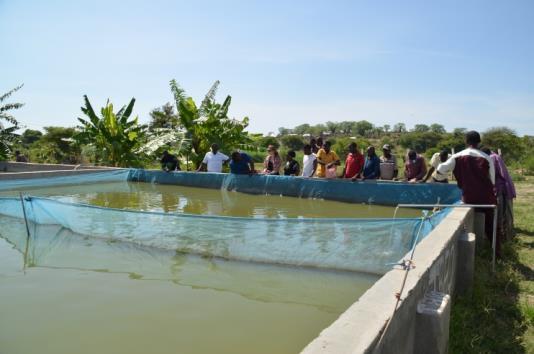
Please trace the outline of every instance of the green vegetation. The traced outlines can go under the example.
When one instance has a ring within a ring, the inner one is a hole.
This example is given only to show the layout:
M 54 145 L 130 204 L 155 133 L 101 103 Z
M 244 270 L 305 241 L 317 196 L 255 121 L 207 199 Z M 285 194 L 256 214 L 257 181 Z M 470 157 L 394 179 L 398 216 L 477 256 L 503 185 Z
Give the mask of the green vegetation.
M 215 95 L 220 81 L 215 82 L 206 95 L 199 108 L 191 97 L 186 96 L 185 91 L 179 86 L 175 80 L 171 80 L 170 85 L 175 101 L 178 113 L 179 124 L 186 132 L 186 138 L 190 140 L 192 149 L 190 156 L 196 167 L 199 166 L 206 152 L 208 152 L 212 143 L 217 143 L 220 147 L 222 151 L 228 151 L 242 145 L 249 143 L 249 139 L 247 135 L 244 131 L 248 124 L 248 116 L 241 120 L 229 119 L 228 112 L 231 102 L 231 96 L 227 96 L 222 104 L 215 102 Z
M 9 114 L 9 111 L 15 110 L 20 108 L 24 105 L 21 103 L 4 103 L 12 94 L 20 89 L 23 85 L 17 87 L 0 96 L 0 160 L 6 159 L 12 151 L 12 147 L 17 142 L 18 138 L 16 132 L 19 128 L 19 123 L 13 116 Z M 10 124 L 10 126 L 5 127 L 4 123 Z
M 30 161 L 42 161 L 48 163 L 67 163 L 74 164 L 80 159 L 81 149 L 79 144 L 76 144 L 73 138 L 76 132 L 74 128 L 56 127 L 44 127 L 45 133 L 40 135 L 33 133 L 33 131 L 26 130 L 22 136 L 23 143 L 25 143 L 32 147 L 31 150 Z
M 246 132 L 248 116 L 240 120 L 229 118 L 228 113 L 232 96 L 227 96 L 222 103 L 216 102 L 215 97 L 220 81 L 215 82 L 199 105 L 176 83 L 173 79 L 169 86 L 175 101 L 153 109 L 150 113 L 150 122 L 145 125 L 139 124 L 137 117 L 130 120 L 135 100 L 115 113 L 109 101 L 97 117 L 87 99 L 82 110 L 86 118 L 80 119 L 81 127 L 45 127 L 43 131 L 27 129 L 20 136 L 16 133 L 21 127 L 14 117 L 6 112 L 22 107 L 20 103 L 5 104 L 0 107 L 0 159 L 13 158 L 13 150 L 18 149 L 33 162 L 64 163 L 90 163 L 116 166 L 157 167 L 156 161 L 165 149 L 179 156 L 182 164 L 189 169 L 196 168 L 212 143 L 218 143 L 222 151 L 229 153 L 233 150 L 240 149 L 250 154 L 255 162 L 263 162 L 268 145 L 275 145 L 284 158 L 288 150 L 295 150 L 299 161 L 302 156 L 302 147 L 313 137 L 321 137 L 332 142 L 332 146 L 341 158 L 345 159 L 348 144 L 355 141 L 362 151 L 373 144 L 379 152 L 382 145 L 389 144 L 395 153 L 401 172 L 406 149 L 414 149 L 428 158 L 441 149 L 459 151 L 464 148 L 465 128 L 457 128 L 448 133 L 442 124 L 416 124 L 410 131 L 402 121 L 393 125 L 376 126 L 367 120 L 338 122 L 330 121 L 318 125 L 302 124 L 292 128 L 280 128 L 277 136 L 268 136 Z M 483 144 L 494 149 L 500 149 L 514 179 L 518 181 L 534 173 L 534 136 L 519 137 L 513 130 L 505 127 L 496 127 L 483 132 Z M 0 98 L 1 103 L 21 87 L 17 87 Z M 12 124 L 7 129 L 1 122 Z
M 477 252 L 474 286 L 471 293 L 454 299 L 451 322 L 450 353 L 534 353 L 534 224 L 531 219 L 534 214 L 534 178 L 528 177 L 523 181 L 516 183 L 518 197 L 514 206 L 516 238 L 504 244 L 502 260 L 498 261 L 496 272 L 492 273 L 490 267 L 491 255 L 488 249 Z
M 81 144 L 92 146 L 96 149 L 96 154 L 97 160 L 109 165 L 125 167 L 130 166 L 135 166 L 140 159 L 138 151 L 142 144 L 145 133 L 145 127 L 139 125 L 137 117 L 129 121 L 135 102 L 134 97 L 127 106 L 123 106 L 117 113 L 113 113 L 113 104 L 108 101 L 105 107 L 101 108 L 101 117 L 97 116 L 92 107 L 87 96 L 84 96 L 85 106 L 81 108 L 82 112 L 88 117 L 88 121 L 79 117 L 78 119 L 82 125 L 80 131 L 74 135 L 74 139 Z
M 365 121 L 356 121 L 329 122 L 315 125 L 304 124 L 291 128 L 279 128 L 279 135 L 275 138 L 284 145 L 284 141 L 290 137 L 303 139 L 306 143 L 312 137 L 322 136 L 324 140 L 332 141 L 334 150 L 342 157 L 346 154 L 346 147 L 350 141 L 356 141 L 360 149 L 364 149 L 371 144 L 379 149 L 384 144 L 390 144 L 395 151 L 399 162 L 403 161 L 406 149 L 413 149 L 429 158 L 436 152 L 445 149 L 457 152 L 465 148 L 464 138 L 467 128 L 456 128 L 451 132 L 447 132 L 442 124 L 417 124 L 409 132 L 404 123 L 398 123 L 393 126 L 385 125 L 381 127 Z M 534 175 L 534 137 L 530 136 L 518 137 L 515 131 L 506 127 L 495 127 L 482 132 L 482 144 L 494 150 L 501 149 L 502 154 L 513 175 L 517 179 L 521 179 L 523 175 Z

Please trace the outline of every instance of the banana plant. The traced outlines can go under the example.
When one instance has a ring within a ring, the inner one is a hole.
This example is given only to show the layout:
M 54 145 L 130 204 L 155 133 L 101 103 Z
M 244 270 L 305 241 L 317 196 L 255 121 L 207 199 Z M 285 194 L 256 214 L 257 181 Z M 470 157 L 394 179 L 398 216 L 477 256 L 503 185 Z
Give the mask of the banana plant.
M 7 159 L 12 150 L 13 145 L 19 140 L 19 135 L 15 133 L 20 127 L 18 121 L 13 116 L 9 114 L 9 111 L 21 108 L 25 104 L 19 103 L 4 103 L 12 94 L 20 89 L 24 85 L 21 85 L 0 96 L 0 160 Z M 10 124 L 10 126 L 6 126 L 3 122 Z
M 113 104 L 108 100 L 105 107 L 102 106 L 99 117 L 95 112 L 87 96 L 84 94 L 84 100 L 85 106 L 81 108 L 82 112 L 86 115 L 87 119 L 77 118 L 82 125 L 75 137 L 77 141 L 83 144 L 90 144 L 96 147 L 99 160 L 103 163 L 108 165 L 120 167 L 132 167 L 139 166 L 144 158 L 144 154 L 139 150 L 144 140 L 146 132 L 146 127 L 139 124 L 137 116 L 130 120 L 136 98 L 132 98 L 128 106 L 124 106 L 115 114 Z
M 179 119 L 180 126 L 186 131 L 185 137 L 191 143 L 191 157 L 195 165 L 199 166 L 206 152 L 208 152 L 212 143 L 217 143 L 223 151 L 229 153 L 231 149 L 250 142 L 250 140 L 244 129 L 248 126 L 249 120 L 247 116 L 241 120 L 228 118 L 228 112 L 231 102 L 231 96 L 227 96 L 223 103 L 217 103 L 215 100 L 216 93 L 220 82 L 216 81 L 205 96 L 199 108 L 192 98 L 187 96 L 184 90 L 179 86 L 175 80 L 171 80 L 170 87 L 174 97 Z

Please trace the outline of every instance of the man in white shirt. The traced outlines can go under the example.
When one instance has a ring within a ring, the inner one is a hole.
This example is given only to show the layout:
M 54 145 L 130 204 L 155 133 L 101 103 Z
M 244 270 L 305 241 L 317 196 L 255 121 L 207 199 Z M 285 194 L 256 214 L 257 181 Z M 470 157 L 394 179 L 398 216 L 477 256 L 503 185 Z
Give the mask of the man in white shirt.
M 205 171 L 209 172 L 222 173 L 222 167 L 224 163 L 228 162 L 229 157 L 222 153 L 218 151 L 220 147 L 215 143 L 211 145 L 211 151 L 206 153 L 201 165 L 198 169 L 197 172 Z
M 302 169 L 302 177 L 311 177 L 315 174 L 317 167 L 317 160 L 316 156 L 312 153 L 312 149 L 311 145 L 308 144 L 304 146 L 303 168 Z
M 451 156 L 446 149 L 442 149 L 444 150 L 434 153 L 430 161 L 430 168 L 427 173 L 423 181 L 426 182 L 432 175 L 432 181 L 439 183 L 448 183 L 448 174 L 438 174 L 436 170 L 440 164 L 446 162 Z

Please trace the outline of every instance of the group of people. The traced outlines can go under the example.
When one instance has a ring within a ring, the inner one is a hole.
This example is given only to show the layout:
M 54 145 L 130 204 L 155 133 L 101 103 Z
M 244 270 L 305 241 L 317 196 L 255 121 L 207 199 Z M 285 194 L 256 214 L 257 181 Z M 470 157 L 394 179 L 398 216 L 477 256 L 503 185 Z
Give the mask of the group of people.
M 500 242 L 509 239 L 513 233 L 513 220 L 512 201 L 516 196 L 514 185 L 501 156 L 488 149 L 480 149 L 481 138 L 478 132 L 470 131 L 465 136 L 466 149 L 451 156 L 446 150 L 435 153 L 430 160 L 430 168 L 427 167 L 424 157 L 412 150 L 408 151 L 404 165 L 404 182 L 425 182 L 448 183 L 448 176 L 452 173 L 457 181 L 457 185 L 462 191 L 462 202 L 469 204 L 487 204 L 498 205 L 497 246 L 497 254 L 500 254 Z M 263 162 L 262 174 L 326 178 L 337 178 L 337 169 L 341 164 L 340 158 L 331 148 L 331 143 L 318 138 L 305 145 L 303 151 L 302 167 L 296 159 L 296 151 L 290 151 L 286 154 L 284 162 L 276 147 L 272 145 L 267 148 L 268 153 Z M 347 154 L 341 178 L 356 180 L 380 179 L 385 180 L 399 180 L 399 174 L 396 156 L 391 152 L 391 147 L 387 144 L 382 147 L 382 156 L 378 157 L 373 146 L 367 147 L 365 157 L 359 150 L 355 141 L 347 146 Z M 231 174 L 249 174 L 256 173 L 254 162 L 248 154 L 238 151 L 233 152 L 230 157 L 220 152 L 218 144 L 212 144 L 211 151 L 206 154 L 197 171 L 223 172 L 223 165 L 228 162 Z M 168 171 L 180 169 L 178 159 L 165 151 L 161 160 L 162 168 Z M 493 209 L 480 209 L 486 216 L 486 235 L 491 240 L 493 226 Z
M 337 167 L 342 164 L 337 153 L 331 149 L 331 143 L 327 141 L 323 144 L 320 139 L 312 139 L 310 143 L 304 146 L 303 151 L 302 170 L 295 158 L 296 154 L 293 150 L 287 153 L 285 165 L 275 146 L 269 146 L 267 155 L 264 161 L 264 168 L 262 172 L 266 174 L 279 175 L 283 166 L 283 174 L 293 176 L 328 178 L 338 178 Z M 352 142 L 347 147 L 347 154 L 343 170 L 340 177 L 355 180 L 359 179 L 366 180 L 378 179 L 385 180 L 399 180 L 399 173 L 396 156 L 392 152 L 391 145 L 385 144 L 382 148 L 382 156 L 378 157 L 374 146 L 368 146 L 365 157 L 359 150 L 356 142 Z M 448 177 L 437 173 L 437 168 L 439 164 L 446 161 L 451 155 L 445 150 L 435 153 L 430 160 L 430 166 L 428 170 L 424 157 L 411 150 L 407 154 L 406 161 L 404 165 L 404 180 L 411 182 L 427 182 L 430 178 L 433 182 L 442 183 L 448 183 Z M 250 173 L 254 172 L 253 166 L 249 170 L 232 171 L 232 161 L 230 167 L 232 173 Z M 247 154 L 241 159 L 250 160 Z

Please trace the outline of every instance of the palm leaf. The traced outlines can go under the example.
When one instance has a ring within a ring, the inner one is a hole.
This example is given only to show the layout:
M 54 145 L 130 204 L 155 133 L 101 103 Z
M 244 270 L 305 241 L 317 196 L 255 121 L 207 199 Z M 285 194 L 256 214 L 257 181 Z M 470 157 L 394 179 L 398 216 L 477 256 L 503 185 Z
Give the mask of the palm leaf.
M 186 99 L 186 97 L 185 90 L 182 89 L 174 79 L 170 81 L 171 92 L 172 92 L 176 103 L 176 107 L 181 102 Z
M 8 110 L 17 109 L 18 109 L 25 105 L 21 103 L 10 103 L 12 104 L 7 104 L 3 106 L 0 107 L 0 112 L 4 112 Z
M 232 96 L 228 95 L 223 103 L 220 108 L 220 111 L 226 116 L 228 112 L 230 104 L 231 104 L 231 97 Z
M 19 123 L 18 122 L 13 116 L 3 113 L 0 113 L 0 119 L 3 120 L 4 120 L 16 126 L 18 126 Z
M 206 94 L 201 104 L 199 109 L 199 113 L 200 117 L 203 117 L 207 115 L 207 111 L 210 104 L 215 101 L 214 100 L 220 83 L 219 79 L 213 83 L 213 84 L 209 90 Z
M 122 122 L 126 122 L 129 117 L 131 114 L 132 113 L 135 102 L 136 101 L 135 98 L 132 98 L 130 102 L 124 111 L 121 109 L 117 115 Z
M 22 88 L 25 85 L 23 84 L 22 84 L 18 86 L 4 94 L 5 95 L 0 96 L 0 103 L 7 99 L 8 98 L 15 92 Z

